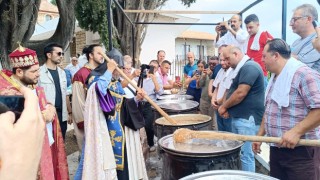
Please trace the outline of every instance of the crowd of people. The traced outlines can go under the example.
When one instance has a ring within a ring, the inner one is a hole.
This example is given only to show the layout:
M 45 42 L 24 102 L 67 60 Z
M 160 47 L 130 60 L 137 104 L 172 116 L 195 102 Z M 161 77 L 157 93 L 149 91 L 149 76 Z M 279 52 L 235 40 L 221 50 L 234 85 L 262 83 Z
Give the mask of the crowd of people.
M 138 68 L 133 67 L 133 61 L 130 56 L 121 54 L 116 48 L 107 53 L 111 60 L 107 62 L 103 57 L 103 47 L 97 43 L 84 47 L 81 57 L 71 57 L 71 63 L 63 69 L 63 47 L 55 43 L 50 43 L 44 47 L 45 62 L 40 67 L 36 52 L 20 46 L 9 55 L 13 71 L 0 71 L 0 96 L 25 96 L 24 109 L 19 119 L 15 121 L 15 116 L 11 111 L 0 114 L 0 179 L 16 178 L 21 179 L 69 179 L 64 140 L 65 141 L 68 122 L 73 125 L 79 151 L 79 165 L 74 179 L 148 179 L 145 164 L 149 151 L 155 151 L 154 128 L 154 115 L 150 103 L 143 97 L 148 96 L 154 101 L 166 91 L 175 88 L 187 87 L 186 94 L 192 95 L 195 101 L 199 102 L 199 112 L 212 117 L 214 130 L 232 132 L 236 134 L 281 137 L 280 144 L 270 144 L 270 175 L 280 179 L 320 179 L 320 147 L 296 146 L 300 139 L 320 139 L 319 129 L 320 103 L 320 27 L 313 27 L 313 21 L 318 21 L 318 13 L 315 7 L 309 4 L 303 4 L 294 10 L 290 23 L 293 32 L 300 36 L 290 47 L 284 40 L 274 37 L 269 33 L 260 29 L 259 19 L 256 14 L 248 15 L 244 20 L 246 30 L 241 29 L 242 17 L 234 14 L 229 21 L 223 22 L 216 26 L 218 55 L 206 60 L 196 60 L 193 52 L 186 53 L 188 61 L 183 70 L 185 81 L 173 79 L 169 73 L 171 62 L 167 60 L 165 50 L 158 50 L 156 59 Z M 260 142 L 245 142 L 241 149 L 241 170 L 255 172 L 255 164 L 254 153 L 261 153 Z M 116 70 L 118 66 L 128 78 L 138 86 L 137 90 Z

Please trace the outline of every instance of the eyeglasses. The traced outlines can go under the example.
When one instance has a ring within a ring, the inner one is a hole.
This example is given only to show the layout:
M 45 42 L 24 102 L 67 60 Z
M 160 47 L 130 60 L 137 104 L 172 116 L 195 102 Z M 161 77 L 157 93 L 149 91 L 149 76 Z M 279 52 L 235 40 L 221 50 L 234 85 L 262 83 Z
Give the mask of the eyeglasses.
M 57 52 L 55 53 L 59 56 L 64 56 L 64 52 Z
M 297 20 L 308 17 L 309 16 L 303 16 L 299 17 L 292 17 L 290 21 L 290 24 L 294 24 Z

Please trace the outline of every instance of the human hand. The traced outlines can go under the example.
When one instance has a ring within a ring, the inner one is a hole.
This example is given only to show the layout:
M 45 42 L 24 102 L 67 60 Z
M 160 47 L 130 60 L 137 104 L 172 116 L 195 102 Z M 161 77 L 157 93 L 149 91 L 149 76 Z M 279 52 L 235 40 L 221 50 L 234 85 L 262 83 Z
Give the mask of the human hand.
M 73 122 L 72 117 L 72 113 L 68 115 L 68 120 L 67 121 L 70 126 Z
M 213 72 L 209 69 L 211 68 L 208 68 L 207 71 L 207 75 L 211 76 Z
M 135 69 L 133 73 L 131 75 L 133 78 L 138 77 L 140 76 L 141 72 L 141 70 L 139 69 Z
M 36 175 L 38 170 L 44 137 L 45 129 L 45 123 L 43 119 L 39 108 L 39 104 L 37 96 L 29 89 L 25 87 L 21 87 L 20 91 L 24 96 L 25 100 L 24 107 L 25 107 L 20 117 L 17 122 L 13 124 L 15 120 L 15 115 L 11 112 L 7 112 L 0 115 L 0 158 L 1 162 L 0 179 L 36 179 Z
M 312 40 L 313 47 L 319 52 L 320 52 L 320 27 L 316 27 L 315 29 L 317 34 L 317 37 Z
M 252 145 L 252 149 L 255 154 L 260 154 L 261 152 L 261 146 L 262 142 L 253 142 Z
M 48 122 L 52 122 L 54 117 L 56 114 L 56 109 L 53 105 L 49 104 L 47 104 L 45 110 L 44 110 L 41 112 L 45 121 Z
M 213 109 L 214 109 L 218 110 L 219 106 L 219 104 L 218 104 L 216 99 L 212 98 L 211 101 L 211 102 Z
M 221 29 L 220 31 L 220 26 L 218 24 L 215 28 L 215 30 L 217 34 L 220 33 Z
M 226 109 L 222 104 L 218 109 L 218 111 L 219 115 L 225 119 L 229 118 L 229 115 L 227 111 L 227 107 Z
M 229 30 L 230 28 L 229 23 L 228 25 L 228 21 L 224 21 L 220 23 L 220 27 L 223 26 L 224 26 L 226 30 Z
M 182 83 L 180 82 L 174 82 L 173 84 L 175 87 L 179 87 L 179 89 L 182 85 Z
M 197 81 L 200 80 L 200 75 L 196 73 L 193 77 L 195 78 L 193 79 Z
M 143 89 L 139 88 L 138 90 L 137 88 L 137 93 L 136 98 L 138 101 L 142 101 L 143 100 L 145 95 L 146 95 L 146 93 Z
M 300 138 L 302 135 L 295 131 L 295 129 L 292 129 L 284 133 L 279 144 L 277 145 L 280 147 L 284 147 L 292 149 L 294 149 L 294 148 L 297 144 L 299 142 Z
M 117 64 L 112 58 L 109 62 L 108 60 L 107 67 L 108 69 L 107 70 L 112 73 L 114 73 L 112 72 L 116 69 L 117 65 Z

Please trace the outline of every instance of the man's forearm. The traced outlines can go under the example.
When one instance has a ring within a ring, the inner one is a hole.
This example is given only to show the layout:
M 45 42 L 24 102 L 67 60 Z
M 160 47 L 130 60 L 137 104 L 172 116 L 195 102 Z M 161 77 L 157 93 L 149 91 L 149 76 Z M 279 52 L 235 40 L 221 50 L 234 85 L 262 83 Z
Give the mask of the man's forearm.
M 160 86 L 157 81 L 158 80 L 153 78 L 152 80 L 154 84 L 155 88 L 155 90 L 157 93 L 160 89 Z
M 224 107 L 228 109 L 229 108 L 234 106 L 242 102 L 243 99 L 245 98 L 246 94 L 245 94 L 239 90 L 237 89 L 230 97 L 230 98 L 226 100 L 223 104 Z

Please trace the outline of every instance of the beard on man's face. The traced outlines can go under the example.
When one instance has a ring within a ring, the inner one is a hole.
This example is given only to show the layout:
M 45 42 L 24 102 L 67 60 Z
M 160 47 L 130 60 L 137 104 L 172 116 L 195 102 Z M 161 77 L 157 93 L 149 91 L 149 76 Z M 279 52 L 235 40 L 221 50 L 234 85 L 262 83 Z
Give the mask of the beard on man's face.
M 33 80 L 24 75 L 20 80 L 23 84 L 28 85 L 34 85 L 38 83 L 38 79 Z

